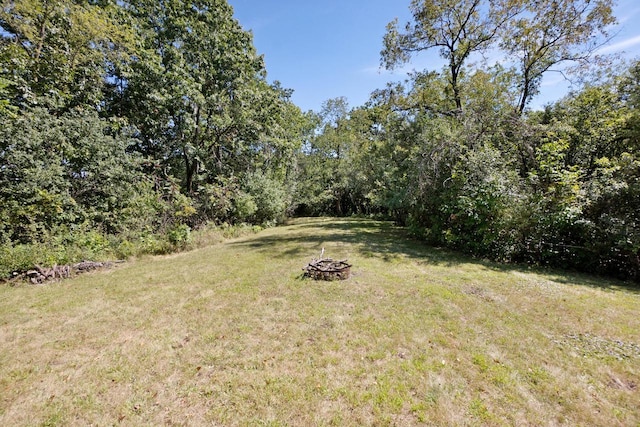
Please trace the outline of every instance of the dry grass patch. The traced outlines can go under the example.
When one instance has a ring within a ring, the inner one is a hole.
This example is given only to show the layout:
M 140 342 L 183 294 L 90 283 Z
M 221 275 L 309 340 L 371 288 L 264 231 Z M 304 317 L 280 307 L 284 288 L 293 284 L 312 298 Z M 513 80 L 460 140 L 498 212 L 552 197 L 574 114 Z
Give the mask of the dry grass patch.
M 426 248 L 387 223 L 362 220 L 294 220 L 290 225 L 182 254 L 143 259 L 112 270 L 49 285 L 0 287 L 0 424 L 5 425 L 624 425 L 640 424 L 639 396 L 640 373 L 638 291 L 619 283 L 585 276 L 553 274 L 501 267 Z M 351 279 L 341 282 L 316 282 L 301 279 L 303 266 L 323 248 L 333 259 L 347 259 L 354 265 Z

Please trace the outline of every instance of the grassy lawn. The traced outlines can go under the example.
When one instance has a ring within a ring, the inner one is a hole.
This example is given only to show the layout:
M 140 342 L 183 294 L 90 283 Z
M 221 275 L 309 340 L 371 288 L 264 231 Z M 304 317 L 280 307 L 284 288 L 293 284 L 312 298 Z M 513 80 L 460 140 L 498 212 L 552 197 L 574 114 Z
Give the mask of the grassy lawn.
M 625 287 L 623 283 L 581 275 L 541 272 L 478 261 L 426 247 L 407 238 L 388 223 L 350 219 L 301 219 L 282 227 L 181 254 L 140 259 L 108 271 L 85 275 L 69 281 L 37 286 L 0 286 L 0 425 L 292 425 L 536 425 L 565 425 L 640 426 L 640 288 Z M 301 279 L 302 267 L 323 248 L 334 259 L 348 259 L 354 266 L 349 281 L 319 282 Z

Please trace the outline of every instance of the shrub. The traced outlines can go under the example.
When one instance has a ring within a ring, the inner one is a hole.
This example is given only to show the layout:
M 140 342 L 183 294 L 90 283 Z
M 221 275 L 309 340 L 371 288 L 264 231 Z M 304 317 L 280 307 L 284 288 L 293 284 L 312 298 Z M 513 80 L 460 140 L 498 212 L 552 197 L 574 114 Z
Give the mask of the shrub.
M 177 249 L 182 249 L 186 248 L 189 243 L 191 243 L 191 229 L 188 225 L 184 224 L 175 224 L 167 233 L 167 237 L 169 242 Z
M 287 208 L 290 204 L 289 197 L 284 185 L 279 181 L 270 177 L 263 173 L 256 172 L 249 175 L 246 180 L 246 191 L 255 206 L 255 210 L 248 218 L 253 224 L 274 223 L 278 223 L 284 220 Z

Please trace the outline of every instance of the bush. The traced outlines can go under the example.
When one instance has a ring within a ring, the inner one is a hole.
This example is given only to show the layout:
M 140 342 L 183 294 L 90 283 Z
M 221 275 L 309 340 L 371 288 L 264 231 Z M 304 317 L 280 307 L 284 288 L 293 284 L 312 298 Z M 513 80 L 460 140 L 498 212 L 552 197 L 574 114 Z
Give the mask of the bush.
M 251 221 L 258 210 L 258 206 L 255 201 L 253 197 L 249 194 L 242 192 L 235 197 L 234 204 L 234 216 L 238 221 L 243 222 Z
M 191 229 L 188 225 L 184 224 L 175 224 L 167 233 L 167 237 L 169 242 L 174 248 L 179 249 L 183 249 L 187 247 L 187 245 L 191 243 Z
M 249 221 L 255 224 L 273 224 L 282 222 L 285 218 L 287 208 L 290 203 L 289 197 L 284 185 L 279 181 L 268 176 L 260 172 L 256 172 L 249 175 L 246 180 L 246 192 L 250 196 L 253 203 L 249 207 L 255 206 L 255 211 L 247 217 Z

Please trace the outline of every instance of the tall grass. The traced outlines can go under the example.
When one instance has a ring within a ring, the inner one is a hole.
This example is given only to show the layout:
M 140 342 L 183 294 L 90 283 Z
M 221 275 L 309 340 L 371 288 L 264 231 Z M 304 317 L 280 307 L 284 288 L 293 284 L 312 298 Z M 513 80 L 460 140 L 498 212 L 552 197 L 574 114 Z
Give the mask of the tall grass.
M 6 244 L 0 246 L 0 280 L 10 278 L 14 272 L 22 272 L 32 269 L 37 265 L 45 267 L 70 264 L 84 260 L 100 261 L 115 260 L 123 260 L 146 255 L 160 255 L 195 249 L 222 242 L 223 240 L 259 232 L 263 227 L 245 224 L 230 225 L 225 223 L 221 225 L 208 224 L 193 232 L 186 226 L 175 227 L 165 234 L 155 233 L 145 233 L 110 235 L 97 231 L 82 230 L 75 232 L 68 232 L 52 236 L 44 242 L 28 244 Z

